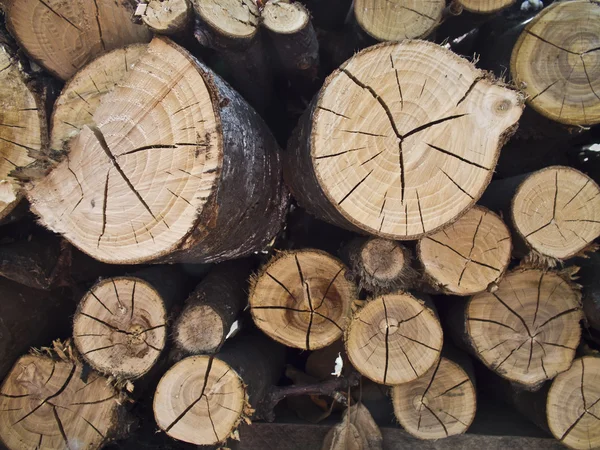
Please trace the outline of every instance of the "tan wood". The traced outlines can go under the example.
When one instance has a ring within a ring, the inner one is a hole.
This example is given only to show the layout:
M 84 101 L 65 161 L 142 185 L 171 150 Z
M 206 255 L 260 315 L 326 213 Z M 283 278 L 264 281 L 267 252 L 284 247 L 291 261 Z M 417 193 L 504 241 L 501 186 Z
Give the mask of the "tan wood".
M 364 50 L 356 55 L 330 76 L 313 104 L 312 114 L 306 116 L 288 150 L 284 173 L 299 203 L 320 217 L 343 227 L 360 230 L 391 239 L 415 239 L 438 230 L 456 219 L 478 199 L 489 182 L 497 160 L 500 148 L 512 132 L 523 108 L 519 94 L 493 82 L 466 60 L 435 44 L 422 41 L 407 41 L 395 44 L 381 44 Z
M 600 122 L 600 6 L 596 1 L 580 0 L 557 2 L 544 9 L 528 24 L 519 38 L 513 50 L 510 65 L 511 74 L 517 85 L 528 94 L 527 104 L 538 112 L 551 119 L 568 125 L 592 125 Z
M 131 20 L 132 12 L 121 2 L 110 0 L 77 0 L 66 2 L 62 0 L 4 0 L 7 28 L 30 57 L 62 80 L 67 80 L 96 56 L 104 52 L 136 42 L 148 42 L 152 35 L 145 26 L 134 24 Z
M 147 50 L 147 44 L 134 44 L 126 47 L 117 49 L 100 56 L 85 66 L 73 76 L 65 86 L 55 103 L 51 119 L 50 145 L 53 150 L 62 151 L 70 139 L 78 134 L 85 125 L 93 125 L 93 117 L 104 95 L 110 92 L 129 75 L 129 71 L 133 68 L 140 58 Z
M 234 39 L 252 39 L 258 31 L 259 19 L 259 11 L 257 3 L 252 0 L 191 0 L 194 8 L 199 17 L 222 36 Z
M 280 0 L 272 0 L 267 2 L 261 12 L 262 24 L 265 28 L 276 33 L 289 34 L 296 33 L 302 30 L 308 24 L 310 17 L 308 10 L 301 3 L 292 3 L 288 1 Z
M 506 8 L 514 4 L 516 0 L 457 0 L 459 5 L 460 5 L 466 10 L 474 13 L 487 14 L 496 12 Z
M 95 370 L 121 378 L 136 378 L 146 374 L 156 362 L 166 343 L 166 326 L 167 318 L 163 300 L 157 291 L 146 281 L 133 277 L 117 277 L 102 280 L 90 289 L 82 299 L 73 320 L 73 334 L 75 345 L 82 356 Z
M 223 321 L 215 309 L 211 305 L 198 304 L 194 304 L 184 310 L 178 320 L 174 331 L 175 335 L 175 339 L 179 348 L 191 354 L 197 354 L 210 353 L 216 349 L 222 342 L 224 334 L 230 330 L 223 330 Z
M 434 310 L 408 293 L 394 293 L 373 299 L 354 315 L 346 335 L 345 344 L 346 352 L 353 366 L 362 374 L 375 382 L 391 386 L 408 382 L 416 379 L 428 371 L 439 360 L 443 339 L 442 329 Z
M 7 46 L 0 45 L 0 192 L 0 220 L 6 217 L 16 206 L 22 197 L 21 185 L 14 178 L 9 175 L 15 168 L 25 166 L 33 162 L 28 152 L 40 152 L 47 144 L 47 134 L 46 117 L 43 105 L 39 97 L 31 87 L 22 71 L 18 60 L 14 58 Z
M 428 372 L 415 380 L 398 386 L 394 386 L 392 390 L 392 399 L 395 415 L 403 428 L 412 435 L 420 439 L 438 439 L 464 433 L 469 427 L 474 419 L 476 411 L 476 395 L 475 386 L 463 368 L 452 360 L 442 357 Z
M 417 254 L 423 266 L 427 280 L 436 288 L 447 293 L 461 295 L 471 295 L 494 287 L 503 274 L 510 262 L 512 247 L 509 229 L 497 215 L 482 206 L 475 206 L 450 226 L 438 232 L 423 238 L 419 241 Z
M 109 384 L 107 379 L 94 372 L 84 374 L 83 365 L 72 362 L 58 361 L 40 354 L 22 356 L 16 363 L 0 388 L 0 439 L 10 450 L 31 449 L 58 450 L 81 448 L 90 449 L 99 449 L 110 440 L 124 423 L 120 423 L 121 400 L 118 392 Z
M 188 0 L 150 0 L 142 16 L 142 21 L 156 33 L 169 35 L 184 31 L 192 16 L 192 7 Z
M 300 250 L 282 253 L 270 261 L 260 270 L 251 287 L 249 300 L 252 316 L 257 326 L 268 335 L 277 341 L 291 347 L 314 350 L 327 346 L 341 337 L 349 319 L 352 302 L 357 298 L 356 287 L 343 276 L 347 269 L 342 262 L 327 253 L 317 250 Z
M 472 297 L 467 306 L 466 313 L 467 333 L 477 355 L 488 367 L 503 377 L 531 389 L 537 388 L 544 382 L 553 378 L 559 373 L 569 368 L 574 357 L 581 334 L 579 322 L 582 318 L 580 294 L 571 284 L 556 273 L 537 270 L 519 270 L 508 273 L 500 282 L 498 290 L 491 293 L 485 292 Z
M 600 448 L 600 358 L 592 356 L 587 356 L 574 360 L 570 369 L 558 375 L 552 384 L 548 393 L 546 408 L 546 413 L 549 427 L 554 437 L 570 448 L 580 450 Z
M 535 253 L 560 260 L 572 257 L 589 248 L 600 233 L 600 188 L 590 177 L 572 168 L 563 166 L 552 166 L 534 173 L 525 179 L 518 188 L 512 202 L 512 217 L 517 232 Z
M 354 5 L 354 15 L 357 22 L 364 31 L 373 38 L 379 41 L 399 41 L 407 39 L 425 38 L 437 27 L 442 18 L 442 13 L 445 6 L 445 0 L 432 0 L 428 1 L 416 0 L 391 0 L 387 1 L 371 0 L 355 0 Z
M 191 356 L 180 361 L 167 371 L 158 384 L 154 398 L 154 415 L 159 428 L 175 439 L 199 445 L 212 445 L 226 440 L 241 421 L 248 400 L 244 383 L 238 374 L 227 364 L 219 359 L 206 356 Z

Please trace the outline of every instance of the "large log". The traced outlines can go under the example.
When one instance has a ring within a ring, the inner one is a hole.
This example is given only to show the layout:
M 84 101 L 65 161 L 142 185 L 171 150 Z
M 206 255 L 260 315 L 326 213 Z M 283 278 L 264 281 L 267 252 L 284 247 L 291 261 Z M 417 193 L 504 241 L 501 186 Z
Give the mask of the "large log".
M 63 235 L 76 246 L 98 260 L 119 264 L 163 261 L 213 262 L 245 256 L 266 246 L 279 230 L 287 205 L 287 196 L 282 186 L 277 144 L 261 119 L 231 88 L 183 49 L 165 38 L 156 37 L 127 76 L 104 98 L 94 114 L 94 124 L 86 127 L 70 143 L 68 152 L 49 174 L 40 180 L 32 180 L 28 193 L 33 209 L 45 226 Z
M 66 2 L 59 0 L 50 0 L 41 2 L 37 0 L 3 0 L 2 5 L 5 12 L 7 28 L 30 57 L 58 78 L 67 80 L 89 61 L 101 53 L 136 42 L 148 42 L 152 35 L 145 26 L 136 25 L 131 21 L 132 11 L 124 3 L 110 0 L 77 0 L 73 2 Z
M 383 44 L 361 51 L 330 76 L 301 120 L 288 146 L 284 164 L 284 175 L 299 203 L 315 215 L 338 226 L 391 239 L 415 239 L 439 229 L 456 219 L 475 203 L 489 182 L 502 145 L 514 130 L 523 108 L 521 95 L 491 81 L 471 64 L 437 45 L 422 41 Z

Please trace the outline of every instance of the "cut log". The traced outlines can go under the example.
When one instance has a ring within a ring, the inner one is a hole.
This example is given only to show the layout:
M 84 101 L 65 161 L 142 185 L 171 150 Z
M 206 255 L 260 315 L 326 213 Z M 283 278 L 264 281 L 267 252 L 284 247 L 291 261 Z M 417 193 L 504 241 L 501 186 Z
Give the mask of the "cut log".
M 495 84 L 471 64 L 442 47 L 423 41 L 408 41 L 397 44 L 389 43 L 369 48 L 357 54 L 329 77 L 321 91 L 301 120 L 285 154 L 284 174 L 298 202 L 318 217 L 344 228 L 397 240 L 414 239 L 435 231 L 455 220 L 479 198 L 490 180 L 502 145 L 514 129 L 523 107 L 519 93 Z
M 308 10 L 301 4 L 278 0 L 269 0 L 265 5 L 261 13 L 262 20 L 261 24 L 266 28 L 287 76 L 294 78 L 304 78 L 311 82 L 317 77 L 319 68 L 319 46 L 314 28 L 313 28 Z
M 564 260 L 590 249 L 593 245 L 593 240 L 600 236 L 600 187 L 586 175 L 572 168 L 564 166 L 553 166 L 534 173 L 527 177 L 519 186 L 512 201 L 512 216 L 515 228 L 518 234 L 532 250 L 534 259 Z
M 474 382 L 469 373 L 458 363 L 446 357 L 441 357 L 437 363 L 425 374 L 413 381 L 392 388 L 392 394 L 395 416 L 406 431 L 419 439 L 438 439 L 465 433 L 475 418 L 476 408 L 476 392 Z
M 457 0 L 458 4 L 466 10 L 470 12 L 481 14 L 488 14 L 500 11 L 514 4 L 516 0 Z
M 348 262 L 354 276 L 358 278 L 360 288 L 376 295 L 387 293 L 400 289 L 409 289 L 416 280 L 418 273 L 412 266 L 412 256 L 410 250 L 398 242 L 381 238 L 371 237 L 373 238 L 357 238 L 349 243 L 343 252 Z
M 182 32 L 186 29 L 192 18 L 193 12 L 191 5 L 188 0 L 150 0 L 142 16 L 142 21 L 156 33 L 160 34 L 171 35 Z
M 175 439 L 199 445 L 211 445 L 223 442 L 232 434 L 242 420 L 248 418 L 272 386 L 278 381 L 283 369 L 283 348 L 274 342 L 259 336 L 244 337 L 228 342 L 216 356 L 191 356 L 182 360 L 173 366 L 161 379 L 156 390 L 153 407 L 156 421 L 160 429 Z
M 1 319 L 0 324 L 0 378 L 2 380 L 16 360 L 33 346 L 49 345 L 53 339 L 69 336 L 69 319 L 75 311 L 75 304 L 70 298 L 68 293 L 60 292 L 51 293 L 30 288 L 0 277 L 0 315 Z
M 353 317 L 347 333 L 345 342 L 346 352 L 352 364 L 361 374 L 378 383 L 392 386 L 413 381 L 427 372 L 439 359 L 443 341 L 442 329 L 431 301 L 421 301 L 407 293 L 397 293 L 379 297 L 370 301 Z
M 232 84 L 257 111 L 263 112 L 270 103 L 272 84 L 272 76 L 259 26 L 260 14 L 257 3 L 253 0 L 191 0 L 197 16 L 195 35 L 200 44 L 214 49 L 228 66 Z
M 587 126 L 600 123 L 600 73 L 598 69 L 600 26 L 600 6 L 596 2 L 585 0 L 573 0 L 574 1 L 557 2 L 544 9 L 528 24 L 515 45 L 510 62 L 510 70 L 515 83 L 527 93 L 527 103 L 539 113 L 551 119 L 568 125 Z
M 73 76 L 65 86 L 55 103 L 51 119 L 50 148 L 56 151 L 68 150 L 67 144 L 70 139 L 78 134 L 85 125 L 93 125 L 94 121 L 93 117 L 104 95 L 112 91 L 118 83 L 122 83 L 142 55 L 147 52 L 147 44 L 134 44 L 126 47 L 117 49 L 100 56 L 85 66 Z
M 247 304 L 247 296 L 248 280 L 250 273 L 250 263 L 246 261 L 234 261 L 220 264 L 209 273 L 187 299 L 185 307 L 177 319 L 173 327 L 173 338 L 176 346 L 188 354 L 203 354 L 212 353 L 222 346 L 233 324 Z
M 320 250 L 301 250 L 282 253 L 264 266 L 253 281 L 250 291 L 249 302 L 254 321 L 261 330 L 274 339 L 290 347 L 312 350 L 322 348 L 341 338 L 349 319 L 352 302 L 357 298 L 356 287 L 343 276 L 347 268 L 341 261 Z
M 180 47 L 165 38 L 156 37 L 127 76 L 101 102 L 93 117 L 94 125 L 85 127 L 70 143 L 68 156 L 41 180 L 33 180 L 28 194 L 34 211 L 45 226 L 61 234 L 79 248 L 100 261 L 119 264 L 164 261 L 212 262 L 241 257 L 263 248 L 279 230 L 287 205 L 287 196 L 282 187 L 277 144 L 259 116 L 224 82 Z
M 442 292 L 455 295 L 472 295 L 494 287 L 505 271 L 510 261 L 512 248 L 510 230 L 499 217 L 484 207 L 476 206 L 450 226 L 438 232 L 421 239 L 417 247 L 417 255 L 424 269 L 426 281 L 436 289 Z
M 15 168 L 25 166 L 33 162 L 33 152 L 38 153 L 45 149 L 48 141 L 46 115 L 43 101 L 29 78 L 24 72 L 20 62 L 4 34 L 0 33 L 0 102 L 2 106 L 0 116 L 0 221 L 6 218 L 19 203 L 23 195 L 20 185 L 10 174 Z
M 457 304 L 454 314 L 462 317 L 461 323 L 454 322 L 453 332 L 468 345 L 473 353 L 489 368 L 505 378 L 529 390 L 536 390 L 545 382 L 570 367 L 581 336 L 579 321 L 583 318 L 579 293 L 571 283 L 556 273 L 537 270 L 519 270 L 508 273 L 500 282 L 497 290 L 491 293 L 485 292 L 472 297 L 463 308 Z
M 60 0 L 49 0 L 41 2 L 37 0 L 3 0 L 3 5 L 8 29 L 28 55 L 32 59 L 60 79 L 67 80 L 94 57 L 104 52 L 136 42 L 148 42 L 151 37 L 150 31 L 144 26 L 134 24 L 131 20 L 132 12 L 123 3 L 110 0 L 77 0 L 73 2 L 64 2 Z
M 86 374 L 81 363 L 58 360 L 40 353 L 20 357 L 0 388 L 0 439 L 10 450 L 29 448 L 54 450 L 82 448 L 93 450 L 99 449 L 110 440 L 126 432 L 127 423 L 123 421 L 124 413 L 119 393 L 109 383 L 107 379 L 94 372 Z
M 355 0 L 354 5 L 354 17 L 361 30 L 376 41 L 401 41 L 407 39 L 414 39 L 425 38 L 435 29 L 442 19 L 442 13 L 446 5 L 444 0 L 434 0 L 425 2 L 420 0 L 398 0 L 391 2 L 381 2 L 377 0 Z

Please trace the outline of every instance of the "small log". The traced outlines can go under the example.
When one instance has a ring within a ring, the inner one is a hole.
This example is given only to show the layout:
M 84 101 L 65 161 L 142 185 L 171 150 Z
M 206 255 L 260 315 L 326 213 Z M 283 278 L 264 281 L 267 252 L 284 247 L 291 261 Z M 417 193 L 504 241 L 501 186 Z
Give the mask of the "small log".
M 155 33 L 167 35 L 173 35 L 185 31 L 191 21 L 193 14 L 193 10 L 188 0 L 150 0 L 142 16 L 142 21 Z
M 126 47 L 113 50 L 96 58 L 79 70 L 66 84 L 55 103 L 51 119 L 50 148 L 58 152 L 68 150 L 67 145 L 71 138 L 77 135 L 85 125 L 92 125 L 94 121 L 93 117 L 103 97 L 110 92 L 128 76 L 130 71 L 147 50 L 147 44 L 133 44 Z
M 261 13 L 262 25 L 266 29 L 285 72 L 288 77 L 294 79 L 303 79 L 308 83 L 317 78 L 319 70 L 319 45 L 315 31 L 312 25 L 309 11 L 300 3 L 293 3 L 289 1 L 275 0 L 269 0 L 265 5 Z
M 423 1 L 405 0 L 390 2 L 381 2 L 377 0 L 355 0 L 353 10 L 355 20 L 360 30 L 376 41 L 401 41 L 407 39 L 420 39 L 428 37 L 442 20 L 442 14 L 446 5 L 444 0 Z
M 260 16 L 258 5 L 254 0 L 191 0 L 198 20 L 195 29 L 195 36 L 201 45 L 214 49 L 219 55 L 228 67 L 232 85 L 258 112 L 263 113 L 270 103 L 272 87 L 272 75 L 259 26 Z
M 514 4 L 516 0 L 455 0 L 458 4 L 467 11 L 474 13 L 481 14 L 489 14 L 498 12 L 509 7 Z
M 553 120 L 564 124 L 578 126 L 588 126 L 600 123 L 600 104 L 598 97 L 600 90 L 600 72 L 596 69 L 600 31 L 600 9 L 596 3 L 585 0 L 574 0 L 562 2 L 556 2 L 543 10 L 532 20 L 528 23 L 513 49 L 510 65 L 511 74 L 514 82 L 527 93 L 527 104 L 541 114 Z
M 43 449 L 72 449 L 76 448 L 99 449 L 115 437 L 121 437 L 128 432 L 129 422 L 125 420 L 123 401 L 118 391 L 110 385 L 107 379 L 94 372 L 86 372 L 83 365 L 76 361 L 63 361 L 41 353 L 35 353 L 23 356 L 17 361 L 0 388 L 0 440 L 10 449 L 34 448 Z
M 77 137 L 70 142 L 69 151 L 47 176 L 30 182 L 29 199 L 42 224 L 59 233 L 87 254 L 103 262 L 118 264 L 150 262 L 215 262 L 244 256 L 264 248 L 279 230 L 287 207 L 287 195 L 282 185 L 277 144 L 260 117 L 224 82 L 182 48 L 165 38 L 156 37 L 125 79 L 103 98 L 93 117 L 94 125 L 85 127 Z
M 347 268 L 343 263 L 327 253 L 317 250 L 302 250 L 283 253 L 269 261 L 260 271 L 251 284 L 249 302 L 254 321 L 261 330 L 277 341 L 291 347 L 309 350 L 315 350 L 326 346 L 341 338 L 349 319 L 352 302 L 357 298 L 356 287 L 343 276 Z
M 417 255 L 424 269 L 425 281 L 439 291 L 453 295 L 472 295 L 494 287 L 507 269 L 511 256 L 512 247 L 509 229 L 499 217 L 484 207 L 475 206 L 450 226 L 441 231 L 422 238 L 417 245 Z
M 401 289 L 409 289 L 417 279 L 418 273 L 412 266 L 412 254 L 408 248 L 396 241 L 372 237 L 370 238 L 357 238 L 350 242 L 343 251 L 351 269 L 351 274 L 358 278 L 360 288 L 376 295 L 392 292 Z
M 31 59 L 63 81 L 70 78 L 89 61 L 101 53 L 136 42 L 148 42 L 152 36 L 150 32 L 145 26 L 133 24 L 131 20 L 132 12 L 121 2 L 102 0 L 77 0 L 73 2 L 64 2 L 60 0 L 49 0 L 42 2 L 35 0 L 4 0 L 3 5 L 8 29 Z
M 412 240 L 440 229 L 455 220 L 480 197 L 491 178 L 500 148 L 514 129 L 523 107 L 518 93 L 496 85 L 470 63 L 438 45 L 422 41 L 408 41 L 397 44 L 389 43 L 363 50 L 330 76 L 321 91 L 303 117 L 290 141 L 284 157 L 284 175 L 298 203 L 320 218 L 343 228 L 396 240 Z
M 283 347 L 261 336 L 246 336 L 229 341 L 215 356 L 191 356 L 180 361 L 167 371 L 158 384 L 154 398 L 154 415 L 159 428 L 175 439 L 199 445 L 212 445 L 223 442 L 230 437 L 240 423 L 248 418 L 266 396 L 270 388 L 278 381 L 283 369 Z
M 600 234 L 600 187 L 588 176 L 572 168 L 564 166 L 553 166 L 534 173 L 529 176 L 519 185 L 513 198 L 511 207 L 514 226 L 519 237 L 523 239 L 532 252 L 531 259 L 538 260 L 560 261 L 570 258 L 593 248 L 593 242 Z
M 528 390 L 536 390 L 545 382 L 570 367 L 581 336 L 580 321 L 583 316 L 581 309 L 580 294 L 570 282 L 556 273 L 532 269 L 511 271 L 501 280 L 496 291 L 478 294 L 465 303 L 455 303 L 450 314 L 449 329 L 458 344 L 466 347 L 490 369 L 514 383 Z
M 34 161 L 32 157 L 46 148 L 48 140 L 48 134 L 45 106 L 40 92 L 29 75 L 24 70 L 24 66 L 16 54 L 16 50 L 4 32 L 0 31 L 0 67 L 4 70 L 0 71 L 0 102 L 2 106 L 0 133 L 0 196 L 0 222 L 8 218 L 23 197 L 22 189 L 18 181 L 10 175 L 15 168 L 25 166 Z
M 247 304 L 248 300 L 247 294 L 248 282 L 251 267 L 249 261 L 233 261 L 220 264 L 207 275 L 190 295 L 186 301 L 185 307 L 173 325 L 173 338 L 176 346 L 187 354 L 209 354 L 218 350 L 223 344 L 233 324 Z
M 439 359 L 443 341 L 443 333 L 434 307 L 430 300 L 420 300 L 407 293 L 397 293 L 379 297 L 370 301 L 354 315 L 347 331 L 345 342 L 346 352 L 353 366 L 363 375 L 375 382 L 391 386 L 412 381 L 426 373 Z
M 412 435 L 420 439 L 438 439 L 465 433 L 474 420 L 477 407 L 476 400 L 476 393 L 471 363 L 466 355 L 458 361 L 443 355 L 434 367 L 420 377 L 415 380 L 392 388 L 392 400 L 396 417 L 404 429 Z

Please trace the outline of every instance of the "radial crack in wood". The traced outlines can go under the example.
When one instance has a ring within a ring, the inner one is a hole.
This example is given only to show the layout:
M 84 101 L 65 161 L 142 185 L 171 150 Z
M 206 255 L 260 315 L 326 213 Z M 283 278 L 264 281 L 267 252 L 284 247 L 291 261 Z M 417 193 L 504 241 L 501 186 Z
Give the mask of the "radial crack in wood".
M 362 374 L 375 382 L 392 386 L 414 380 L 429 370 L 439 359 L 443 339 L 441 326 L 434 310 L 408 293 L 392 293 L 369 301 L 363 308 L 354 315 L 346 335 L 345 346 L 347 354 L 353 366 Z
M 423 267 L 428 282 L 443 292 L 458 295 L 471 295 L 485 290 L 500 279 L 510 262 L 512 247 L 509 229 L 497 215 L 481 206 L 475 206 L 450 226 L 441 231 L 423 238 L 419 241 L 417 253 Z
M 349 319 L 351 304 L 357 298 L 356 287 L 343 276 L 347 269 L 339 260 L 324 252 L 316 250 L 301 250 L 288 253 L 283 253 L 273 259 L 262 268 L 254 280 L 250 292 L 249 301 L 252 315 L 256 325 L 272 338 L 288 346 L 313 350 L 327 346 L 341 337 Z
M 581 334 L 579 322 L 583 317 L 581 307 L 580 294 L 570 283 L 554 272 L 546 272 L 539 270 L 518 270 L 507 274 L 500 282 L 495 292 L 478 294 L 469 301 L 466 311 L 466 328 L 469 340 L 477 356 L 491 369 L 500 375 L 529 389 L 536 389 L 545 381 L 553 378 L 571 365 Z
M 553 166 L 534 173 L 527 177 L 519 186 L 512 201 L 512 217 L 517 232 L 534 252 L 548 258 L 561 260 L 570 258 L 588 249 L 600 234 L 600 187 L 588 176 L 572 168 L 564 166 Z
M 519 93 L 496 84 L 465 60 L 434 44 L 420 41 L 407 41 L 396 44 L 381 44 L 358 53 L 330 76 L 300 123 L 289 144 L 285 159 L 284 174 L 298 202 L 317 216 L 339 226 L 392 239 L 415 239 L 435 231 L 455 220 L 478 199 L 489 182 L 501 147 L 514 130 L 523 108 Z
M 555 3 L 544 9 L 532 20 L 528 23 L 513 49 L 510 65 L 511 74 L 516 84 L 528 94 L 528 105 L 541 114 L 551 119 L 568 125 L 587 126 L 600 123 L 600 6 L 597 2 L 585 0 L 574 0 Z

